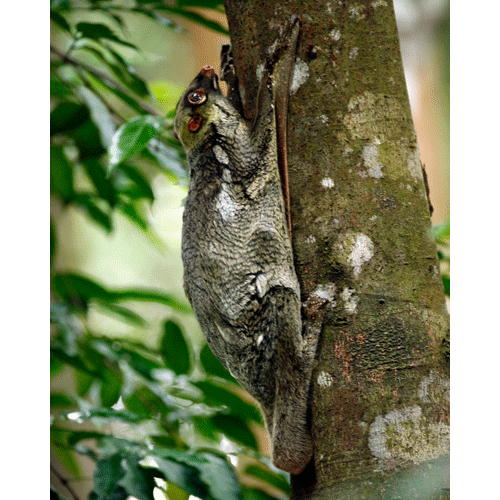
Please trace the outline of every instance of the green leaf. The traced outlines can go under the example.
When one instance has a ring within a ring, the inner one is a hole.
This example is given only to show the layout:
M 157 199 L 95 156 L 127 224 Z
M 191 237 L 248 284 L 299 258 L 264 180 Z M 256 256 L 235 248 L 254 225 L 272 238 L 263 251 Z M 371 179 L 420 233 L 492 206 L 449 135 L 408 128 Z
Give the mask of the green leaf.
M 142 115 L 134 118 L 120 127 L 114 136 L 109 153 L 110 157 L 108 171 L 110 171 L 116 166 L 144 149 L 149 141 L 154 137 L 159 134 L 163 126 L 164 119 L 150 115 Z
M 119 480 L 119 484 L 131 495 L 140 500 L 154 500 L 153 491 L 156 485 L 155 478 L 155 474 L 153 470 L 144 467 L 139 464 L 141 458 L 136 456 L 127 456 L 122 461 L 122 466 L 125 471 L 124 477 Z
M 70 33 L 71 29 L 70 26 L 64 17 L 59 13 L 51 9 L 50 12 L 50 19 L 54 22 L 60 27 L 64 30 Z
M 148 159 L 152 160 L 162 168 L 164 172 L 171 174 L 174 180 L 187 180 L 188 176 L 188 172 L 184 167 L 182 162 L 180 153 L 172 147 L 166 145 L 162 142 L 153 138 L 148 145 L 148 147 L 141 152 Z
M 115 188 L 121 192 L 129 195 L 134 199 L 138 199 L 145 198 L 154 201 L 154 193 L 148 181 L 137 168 L 132 166 L 125 162 L 122 162 L 113 173 L 122 175 L 114 176 Z M 123 176 L 127 181 L 125 186 Z M 133 187 L 130 187 L 131 183 Z
M 189 10 L 162 5 L 156 7 L 156 9 L 172 13 L 190 20 L 202 25 L 209 29 L 227 36 L 229 36 L 229 32 L 222 25 L 217 22 L 207 18 L 196 12 Z
M 228 380 L 232 382 L 237 383 L 233 376 L 229 372 L 215 356 L 212 352 L 208 344 L 205 344 L 200 352 L 200 361 L 203 368 L 208 375 L 212 375 Z
M 166 366 L 174 371 L 177 375 L 190 373 L 191 369 L 191 364 L 189 347 L 179 326 L 171 320 L 169 320 L 164 323 L 164 333 L 161 340 L 160 351 Z
M 200 479 L 198 470 L 188 465 L 157 456 L 155 456 L 156 467 L 166 481 L 174 484 L 181 488 L 190 495 L 193 495 L 199 498 L 207 498 L 208 490 L 207 488 Z M 170 499 L 170 486 L 168 492 Z
M 95 409 L 75 412 L 72 411 L 63 413 L 59 415 L 61 418 L 81 422 L 87 420 L 97 419 L 107 423 L 122 422 L 131 423 L 135 423 L 143 421 L 144 417 L 126 410 L 119 410 L 100 408 Z
M 444 287 L 446 296 L 450 296 L 450 278 L 445 276 L 442 276 L 442 280 Z
M 252 464 L 245 467 L 244 473 L 253 476 L 270 485 L 281 490 L 288 495 L 290 489 L 290 485 L 287 473 L 284 472 L 280 474 L 272 471 L 268 468 L 264 468 L 257 465 Z
M 109 300 L 110 295 L 106 288 L 92 280 L 83 276 L 72 273 L 61 273 L 54 275 L 53 280 L 52 279 L 53 288 L 60 298 L 66 302 L 72 302 L 75 298 L 86 304 L 93 298 L 97 298 L 104 301 Z
M 102 371 L 103 379 L 101 383 L 100 391 L 101 405 L 107 408 L 111 408 L 118 400 L 121 395 L 121 391 L 123 384 L 123 380 L 121 371 L 108 368 L 106 370 Z
M 210 498 L 216 500 L 242 500 L 241 489 L 234 472 L 230 465 L 223 459 L 211 453 L 203 452 L 193 453 L 170 449 L 153 449 L 151 455 L 156 458 L 156 457 L 173 460 L 181 464 L 187 465 L 197 470 L 201 481 L 208 487 Z
M 100 161 L 95 158 L 85 158 L 82 162 L 84 169 L 94 185 L 100 197 L 106 200 L 112 208 L 116 204 L 117 196 L 113 185 L 107 176 L 105 170 Z
M 192 383 L 201 390 L 204 396 L 204 403 L 212 407 L 219 408 L 226 408 L 226 413 L 240 417 L 245 421 L 251 420 L 257 423 L 262 423 L 262 418 L 256 406 L 247 403 L 243 399 L 233 392 L 212 381 L 198 381 Z
M 100 131 L 94 122 L 90 118 L 72 132 L 71 137 L 78 148 L 79 152 L 79 159 L 83 160 L 87 158 L 92 158 L 101 156 L 106 151 L 102 144 Z
M 69 101 L 63 101 L 54 108 L 50 115 L 50 135 L 52 136 L 58 133 L 67 132 L 75 129 L 87 121 L 90 116 L 90 111 L 85 105 Z
M 432 227 L 432 231 L 436 240 L 436 241 L 440 242 L 441 241 L 446 241 L 450 239 L 450 220 L 448 220 L 438 225 Z
M 118 453 L 109 457 L 102 458 L 96 465 L 94 473 L 94 491 L 98 498 L 103 500 L 107 499 L 112 492 L 116 489 L 118 483 L 125 475 L 125 471 L 122 466 L 122 461 L 124 458 L 122 454 Z
M 243 487 L 243 500 L 276 500 L 276 497 L 269 494 L 259 489 L 255 488 Z
M 97 78 L 92 74 L 86 71 L 86 77 L 97 94 L 99 95 L 108 91 L 115 95 L 131 108 L 135 113 L 142 114 L 148 114 L 141 106 L 138 101 L 134 98 L 125 93 L 122 89 L 118 88 L 114 82 L 106 80 Z M 99 58 L 103 57 L 100 53 Z M 106 61 L 106 65 L 110 64 Z M 123 75 L 120 73 L 120 77 Z
M 101 142 L 106 148 L 110 146 L 112 138 L 116 130 L 116 127 L 111 116 L 111 114 L 105 102 L 93 91 L 86 87 L 79 87 L 78 92 L 89 108 L 91 114 L 91 118 L 99 130 Z
M 75 195 L 72 201 L 78 206 L 85 211 L 85 212 L 93 221 L 104 229 L 108 233 L 112 232 L 113 227 L 112 220 L 109 214 L 100 208 L 93 200 L 94 196 L 88 194 L 80 193 Z
M 145 327 L 147 323 L 142 317 L 130 309 L 120 305 L 108 302 L 97 302 L 97 305 L 118 318 L 138 327 Z
M 138 50 L 136 46 L 119 38 L 109 27 L 103 24 L 99 23 L 91 23 L 81 22 L 76 25 L 76 29 L 82 38 L 88 38 L 93 40 L 100 41 L 103 39 L 109 40 L 126 46 L 131 48 L 135 50 Z
M 239 417 L 230 415 L 219 414 L 211 416 L 211 420 L 214 426 L 222 433 L 232 440 L 240 443 L 247 447 L 257 451 L 258 447 L 255 437 L 243 420 Z
M 66 394 L 58 392 L 50 393 L 50 408 L 69 408 L 74 406 L 76 402 L 75 402 L 74 398 Z
M 124 84 L 128 89 L 142 97 L 146 98 L 150 96 L 148 88 L 145 82 L 137 75 L 135 70 L 132 66 L 128 65 L 124 59 L 115 51 L 109 47 L 105 46 L 97 47 L 86 44 L 85 39 L 79 41 L 78 45 L 78 49 L 86 51 L 92 54 L 106 66 L 120 82 Z
M 149 289 L 144 288 L 142 289 L 130 288 L 132 289 L 114 290 L 109 292 L 109 299 L 115 301 L 132 300 L 152 302 L 155 302 L 166 305 L 182 312 L 190 312 L 191 308 L 186 304 L 178 301 L 169 295 Z
M 211 496 L 217 500 L 242 500 L 241 488 L 238 482 L 236 475 L 230 465 L 223 459 L 218 456 L 206 453 L 201 453 L 200 455 L 208 460 L 208 464 L 200 464 L 201 479 L 208 485 Z
M 56 456 L 65 469 L 75 478 L 79 478 L 81 476 L 79 464 L 73 451 L 67 448 L 67 438 L 68 432 L 65 430 L 58 429 L 51 425 L 50 430 L 50 434 L 51 450 Z
M 50 148 L 50 191 L 60 196 L 63 200 L 68 201 L 74 196 L 73 181 L 73 169 L 66 157 L 63 148 L 52 146 Z
M 51 216 L 50 221 L 50 226 L 49 224 L 50 232 L 50 263 L 52 267 L 57 248 L 57 234 L 54 223 Z
M 128 300 L 155 302 L 163 304 L 183 312 L 191 311 L 189 306 L 179 302 L 170 296 L 150 289 L 141 289 L 135 288 L 119 290 L 109 290 L 102 285 L 82 275 L 71 273 L 60 273 L 53 276 L 52 284 L 55 292 L 66 302 L 87 305 L 91 299 L 96 299 L 104 303 L 116 302 Z

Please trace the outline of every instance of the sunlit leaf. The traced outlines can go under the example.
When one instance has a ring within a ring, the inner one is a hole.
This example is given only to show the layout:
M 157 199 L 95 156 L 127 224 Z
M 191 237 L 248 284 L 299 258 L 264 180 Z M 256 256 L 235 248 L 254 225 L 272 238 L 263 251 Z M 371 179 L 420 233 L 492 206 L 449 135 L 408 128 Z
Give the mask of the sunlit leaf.
M 120 422 L 135 423 L 144 420 L 144 417 L 126 410 L 119 410 L 100 408 L 74 412 L 66 412 L 59 415 L 60 418 L 78 421 L 97 419 L 107 423 Z
M 71 30 L 69 23 L 66 20 L 62 15 L 54 10 L 50 9 L 50 19 L 57 24 L 61 28 L 69 33 Z
M 109 153 L 110 157 L 109 162 L 108 171 L 110 171 L 117 165 L 136 154 L 145 148 L 148 142 L 154 137 L 159 134 L 163 126 L 163 118 L 155 117 L 151 115 L 142 115 L 134 118 L 120 127 L 114 136 Z

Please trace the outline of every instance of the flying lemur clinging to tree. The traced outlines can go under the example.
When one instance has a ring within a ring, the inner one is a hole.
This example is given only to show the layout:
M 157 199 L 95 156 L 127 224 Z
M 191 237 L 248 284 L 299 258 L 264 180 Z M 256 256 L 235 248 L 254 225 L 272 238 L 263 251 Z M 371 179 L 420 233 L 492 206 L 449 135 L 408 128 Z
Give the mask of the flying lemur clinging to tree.
M 286 118 L 290 81 L 299 31 L 299 19 L 294 15 L 273 45 L 268 50 L 259 89 L 256 117 L 251 126 L 243 118 L 228 46 L 223 49 L 222 73 L 230 88 L 227 99 L 220 91 L 217 77 L 212 67 L 205 66 L 185 91 L 176 107 L 175 132 L 184 147 L 190 169 L 190 184 L 183 217 L 182 256 L 184 267 L 184 287 L 195 314 L 214 354 L 240 383 L 260 404 L 271 441 L 273 463 L 278 467 L 295 474 L 300 473 L 311 459 L 313 448 L 307 419 L 310 381 L 317 339 L 302 335 L 299 285 L 294 268 L 291 242 L 283 192 L 287 193 L 287 180 L 280 181 L 280 167 L 286 171 Z

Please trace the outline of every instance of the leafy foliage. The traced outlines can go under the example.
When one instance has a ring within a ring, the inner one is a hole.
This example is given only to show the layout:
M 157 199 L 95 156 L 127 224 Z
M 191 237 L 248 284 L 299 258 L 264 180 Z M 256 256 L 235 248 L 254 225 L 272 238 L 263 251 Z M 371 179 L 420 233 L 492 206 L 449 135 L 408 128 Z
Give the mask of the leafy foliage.
M 64 379 L 64 385 L 55 383 L 51 398 L 51 449 L 59 464 L 50 466 L 56 481 L 51 489 L 51 499 L 80 498 L 74 481 L 82 477 L 80 456 L 94 461 L 93 488 L 88 500 L 125 500 L 131 496 L 140 500 L 153 500 L 161 492 L 170 500 L 186 499 L 190 496 L 214 500 L 283 498 L 288 492 L 288 475 L 277 470 L 259 453 L 255 431 L 263 428 L 260 413 L 206 345 L 196 350 L 179 320 L 166 319 L 156 347 L 122 337 L 110 337 L 90 327 L 89 314 L 96 309 L 114 317 L 122 326 L 147 327 L 147 320 L 130 305 L 139 302 L 162 304 L 180 317 L 193 314 L 184 300 L 159 290 L 136 287 L 112 288 L 82 273 L 63 271 L 53 266 L 59 253 L 57 214 L 72 207 L 86 215 L 88 222 L 110 235 L 116 229 L 115 214 L 120 213 L 154 244 L 157 240 L 143 209 L 155 200 L 151 180 L 159 174 L 174 182 L 185 182 L 186 174 L 182 151 L 172 132 L 173 109 L 164 114 L 148 84 L 123 54 L 140 53 L 140 48 L 130 41 L 125 21 L 130 14 L 151 19 L 168 30 L 181 31 L 169 15 L 187 17 L 223 34 L 227 31 L 195 10 L 196 6 L 221 10 L 220 1 L 178 0 L 167 5 L 159 0 L 142 0 L 126 3 L 109 0 L 51 0 L 51 26 L 57 34 L 51 47 L 50 187 L 52 204 L 56 209 L 50 225 L 51 257 L 51 376 L 55 382 Z M 100 21 L 77 19 L 79 12 L 98 12 Z M 247 467 L 236 470 L 232 465 L 239 457 Z

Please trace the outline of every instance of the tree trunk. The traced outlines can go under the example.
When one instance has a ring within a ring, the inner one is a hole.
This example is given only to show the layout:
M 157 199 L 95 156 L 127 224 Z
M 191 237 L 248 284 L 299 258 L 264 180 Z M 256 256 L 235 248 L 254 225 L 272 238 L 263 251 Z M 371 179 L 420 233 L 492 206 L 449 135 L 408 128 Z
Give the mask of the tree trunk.
M 313 461 L 301 475 L 292 477 L 292 499 L 444 498 L 448 496 L 449 441 L 448 320 L 435 243 L 430 232 L 429 207 L 405 83 L 392 0 L 362 2 L 303 0 L 284 1 L 225 0 L 236 68 L 243 91 L 245 114 L 251 119 L 256 97 L 258 65 L 264 60 L 265 51 L 292 14 L 298 14 L 302 22 L 289 106 L 288 147 L 294 255 L 304 303 L 313 294 L 330 299 L 330 309 L 324 319 L 312 390 L 312 424 L 315 452 Z

